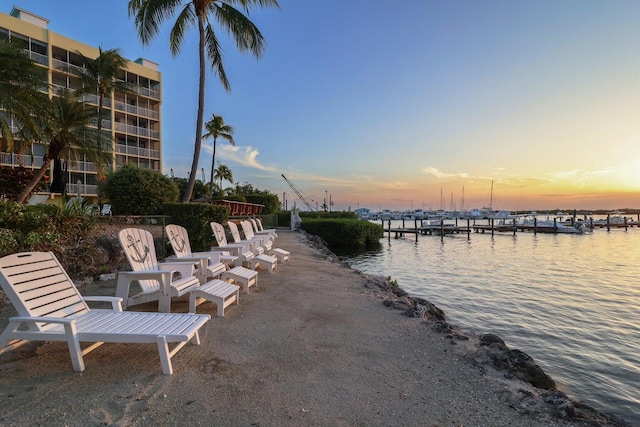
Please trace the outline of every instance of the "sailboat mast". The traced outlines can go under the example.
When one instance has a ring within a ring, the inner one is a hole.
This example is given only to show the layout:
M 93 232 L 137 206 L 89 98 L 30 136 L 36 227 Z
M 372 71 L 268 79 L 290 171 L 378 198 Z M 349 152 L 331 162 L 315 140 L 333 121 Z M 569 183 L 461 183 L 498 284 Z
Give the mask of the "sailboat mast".
M 492 179 L 491 186 L 490 200 L 489 207 L 492 212 L 493 208 L 492 210 L 493 194 L 493 190 L 494 182 Z

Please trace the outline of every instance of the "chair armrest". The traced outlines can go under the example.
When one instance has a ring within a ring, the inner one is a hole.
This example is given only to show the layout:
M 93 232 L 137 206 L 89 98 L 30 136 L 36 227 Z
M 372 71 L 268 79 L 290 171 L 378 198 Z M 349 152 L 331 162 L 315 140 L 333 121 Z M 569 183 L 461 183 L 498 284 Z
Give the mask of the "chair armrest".
M 127 301 L 129 297 L 129 289 L 131 281 L 148 280 L 157 280 L 160 284 L 160 290 L 163 295 L 169 295 L 169 289 L 173 274 L 177 270 L 167 270 L 163 271 L 157 270 L 149 270 L 145 271 L 122 271 L 118 273 L 118 278 L 116 288 L 116 296 L 121 298 L 125 301 Z M 125 303 L 125 308 L 126 306 L 128 303 Z
M 84 296 L 83 299 L 88 302 L 111 302 L 113 311 L 122 311 L 122 297 L 96 296 Z
M 207 252 L 196 252 L 191 254 L 192 257 L 197 258 L 204 257 L 202 258 L 207 258 L 211 264 L 214 264 L 220 262 L 220 256 L 224 254 L 223 252 L 219 251 L 209 251 Z
M 71 324 L 76 322 L 76 316 L 69 317 L 65 318 L 53 317 L 40 317 L 20 316 L 10 317 L 9 320 L 11 322 L 33 322 L 52 323 L 67 324 Z
M 172 262 L 167 262 L 159 264 L 158 265 L 159 270 L 164 270 L 162 271 L 171 270 L 176 271 L 180 274 L 182 278 L 186 278 L 194 275 L 195 267 L 199 262 L 190 261 L 186 261 L 182 262 L 176 260 L 172 260 Z

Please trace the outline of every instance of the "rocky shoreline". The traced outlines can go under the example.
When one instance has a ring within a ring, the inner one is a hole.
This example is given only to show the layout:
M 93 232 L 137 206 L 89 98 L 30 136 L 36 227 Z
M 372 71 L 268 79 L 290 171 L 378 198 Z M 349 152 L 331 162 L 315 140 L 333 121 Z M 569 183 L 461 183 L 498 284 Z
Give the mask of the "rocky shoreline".
M 580 425 L 628 427 L 632 425 L 616 415 L 603 412 L 583 403 L 572 400 L 563 392 L 557 389 L 556 382 L 528 355 L 519 349 L 510 349 L 501 338 L 493 334 L 477 335 L 447 322 L 444 311 L 425 299 L 411 296 L 387 277 L 368 275 L 358 272 L 365 277 L 365 287 L 379 297 L 385 306 L 399 311 L 402 315 L 423 320 L 433 331 L 444 334 L 453 346 L 463 353 L 463 359 L 478 369 L 482 374 L 513 383 L 504 394 L 503 398 L 508 405 L 524 414 L 549 414 L 555 418 Z M 344 268 L 352 268 L 349 264 L 343 261 L 330 250 L 325 242 L 319 237 L 305 233 L 309 242 L 332 262 L 340 263 Z

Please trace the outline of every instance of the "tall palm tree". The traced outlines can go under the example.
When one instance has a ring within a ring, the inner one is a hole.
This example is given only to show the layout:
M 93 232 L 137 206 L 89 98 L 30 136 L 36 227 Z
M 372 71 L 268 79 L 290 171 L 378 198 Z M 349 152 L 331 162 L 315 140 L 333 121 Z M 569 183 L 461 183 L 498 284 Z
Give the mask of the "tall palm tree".
M 45 174 L 51 162 L 56 159 L 76 160 L 80 156 L 84 156 L 96 165 L 99 176 L 104 176 L 103 165 L 108 162 L 109 157 L 104 151 L 97 134 L 97 129 L 92 127 L 97 115 L 95 108 L 86 105 L 79 101 L 77 94 L 67 90 L 63 90 L 49 101 L 49 108 L 41 113 L 37 119 L 44 138 L 41 142 L 45 145 L 46 149 L 42 167 L 34 173 L 33 178 L 17 197 L 17 202 L 24 203 L 37 184 Z
M 206 132 L 203 136 L 205 139 L 213 136 L 213 148 L 210 183 L 210 195 L 213 196 L 213 186 L 215 165 L 216 143 L 218 137 L 225 139 L 233 146 L 235 146 L 233 135 L 234 130 L 232 126 L 225 124 L 222 116 L 213 114 L 211 120 L 207 121 L 204 125 Z
M 219 166 L 215 171 L 215 178 L 220 180 L 220 190 L 223 191 L 223 180 L 225 180 L 231 183 L 233 183 L 233 176 L 231 170 L 225 165 L 219 165 Z
M 100 132 L 102 129 L 102 124 L 105 98 L 111 95 L 113 91 L 118 91 L 124 93 L 133 93 L 129 84 L 119 79 L 124 71 L 127 67 L 127 60 L 120 53 L 120 49 L 109 49 L 104 51 L 99 46 L 99 55 L 95 59 L 87 58 L 82 53 L 76 52 L 80 55 L 84 70 L 80 77 L 84 84 L 83 88 L 77 91 L 80 94 L 97 94 L 98 98 L 98 118 L 97 127 Z
M 213 72 L 217 75 L 225 90 L 230 91 L 230 86 L 224 67 L 220 42 L 211 21 L 214 21 L 234 39 L 237 48 L 242 52 L 249 52 L 259 59 L 265 46 L 263 37 L 258 28 L 239 10 L 233 6 L 238 5 L 247 15 L 250 8 L 255 6 L 264 8 L 272 6 L 280 8 L 276 0 L 131 0 L 128 4 L 129 15 L 135 17 L 135 23 L 139 37 L 143 44 L 149 44 L 159 32 L 162 23 L 177 14 L 177 18 L 170 33 L 170 50 L 174 57 L 178 54 L 183 43 L 186 30 L 193 25 L 197 24 L 199 39 L 199 69 L 198 102 L 193 160 L 188 184 L 183 199 L 184 203 L 190 201 L 196 176 L 201 148 L 204 116 L 205 84 L 206 69 L 205 64 L 205 57 L 209 59 Z
M 5 110 L 0 116 L 0 150 L 13 151 L 16 141 L 11 125 L 19 125 L 18 134 L 28 133 L 33 134 L 38 133 L 34 114 L 44 108 L 48 103 L 47 94 L 38 90 L 46 87 L 46 70 L 33 62 L 24 52 L 22 46 L 8 40 L 0 40 L 0 109 Z M 25 135 L 21 135 L 19 139 L 25 139 Z

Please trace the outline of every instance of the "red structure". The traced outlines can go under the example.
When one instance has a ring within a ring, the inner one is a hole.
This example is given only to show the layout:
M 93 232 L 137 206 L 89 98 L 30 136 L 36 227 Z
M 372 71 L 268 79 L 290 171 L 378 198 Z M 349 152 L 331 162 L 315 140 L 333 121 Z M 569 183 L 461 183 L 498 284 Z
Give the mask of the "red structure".
M 229 216 L 259 216 L 264 208 L 264 205 L 234 201 L 226 200 L 213 200 L 213 204 L 229 206 L 231 211 Z

